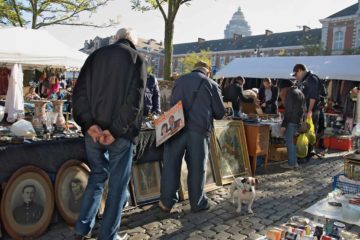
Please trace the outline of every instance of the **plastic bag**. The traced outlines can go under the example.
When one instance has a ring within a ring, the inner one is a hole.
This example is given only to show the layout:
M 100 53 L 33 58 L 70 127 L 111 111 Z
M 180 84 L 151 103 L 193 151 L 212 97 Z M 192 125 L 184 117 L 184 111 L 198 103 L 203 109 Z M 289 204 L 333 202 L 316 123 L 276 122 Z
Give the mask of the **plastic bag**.
M 0 105 L 0 123 L 2 121 L 5 113 L 5 107 L 4 107 Z
M 36 134 L 31 122 L 21 119 L 11 125 L 10 129 L 12 133 L 19 137 L 31 137 L 36 136 Z
M 305 158 L 307 155 L 308 151 L 308 147 L 309 141 L 306 135 L 307 134 L 300 134 L 297 139 L 296 146 L 297 157 L 301 158 Z
M 352 136 L 359 137 L 360 137 L 360 123 L 357 123 L 353 129 L 352 130 Z
M 309 128 L 309 129 L 307 133 L 306 134 L 310 145 L 314 145 L 316 143 L 316 139 L 315 128 L 311 117 L 308 117 L 306 120 L 307 124 L 308 122 Z

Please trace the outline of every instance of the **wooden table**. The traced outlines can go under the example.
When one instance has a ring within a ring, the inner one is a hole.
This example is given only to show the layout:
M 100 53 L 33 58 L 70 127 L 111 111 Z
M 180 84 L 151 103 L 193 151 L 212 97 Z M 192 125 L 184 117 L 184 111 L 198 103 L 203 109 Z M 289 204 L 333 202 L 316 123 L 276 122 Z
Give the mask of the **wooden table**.
M 252 171 L 252 175 L 255 176 L 256 168 L 257 156 L 265 156 L 265 167 L 267 167 L 268 162 L 269 142 L 270 126 L 265 124 L 259 124 L 261 123 L 256 124 L 250 123 L 244 123 L 244 127 L 246 136 L 247 146 L 250 158 L 251 167 Z

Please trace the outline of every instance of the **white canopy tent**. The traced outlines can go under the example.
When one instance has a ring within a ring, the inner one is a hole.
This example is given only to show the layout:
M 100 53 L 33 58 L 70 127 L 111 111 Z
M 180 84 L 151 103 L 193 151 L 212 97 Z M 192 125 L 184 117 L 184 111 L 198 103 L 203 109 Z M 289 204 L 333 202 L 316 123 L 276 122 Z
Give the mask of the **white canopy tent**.
M 27 65 L 31 66 L 42 67 L 49 66 L 57 68 L 62 68 L 66 67 L 71 68 L 80 68 L 86 60 L 87 56 L 86 54 L 72 48 L 63 43 L 44 30 L 27 29 L 18 27 L 11 28 L 6 28 L 0 29 L 0 63 L 5 64 L 21 64 L 26 67 Z
M 252 78 L 267 78 L 265 77 L 286 79 L 294 77 L 290 75 L 295 64 L 300 63 L 305 64 L 307 68 L 316 74 L 321 78 L 326 79 L 331 79 L 360 81 L 360 55 L 342 55 L 340 56 L 311 56 L 289 57 L 269 57 L 247 58 L 237 58 L 232 61 L 226 66 L 216 73 L 215 78 L 226 77 L 235 77 L 240 76 Z

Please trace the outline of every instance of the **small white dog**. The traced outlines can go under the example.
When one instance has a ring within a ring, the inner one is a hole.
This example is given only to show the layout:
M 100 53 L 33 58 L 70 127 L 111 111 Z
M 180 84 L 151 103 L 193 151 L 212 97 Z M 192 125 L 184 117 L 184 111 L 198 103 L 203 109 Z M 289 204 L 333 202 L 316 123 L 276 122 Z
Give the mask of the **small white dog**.
M 253 213 L 252 209 L 252 205 L 254 201 L 256 196 L 255 187 L 258 183 L 257 179 L 253 177 L 248 177 L 242 178 L 244 177 L 239 177 L 235 179 L 235 181 L 231 184 L 230 188 L 230 192 L 232 200 L 233 205 L 234 203 L 234 192 L 237 191 L 238 197 L 238 207 L 236 211 L 236 212 L 240 213 L 241 209 L 242 203 L 244 203 L 248 205 L 248 213 L 252 214 Z

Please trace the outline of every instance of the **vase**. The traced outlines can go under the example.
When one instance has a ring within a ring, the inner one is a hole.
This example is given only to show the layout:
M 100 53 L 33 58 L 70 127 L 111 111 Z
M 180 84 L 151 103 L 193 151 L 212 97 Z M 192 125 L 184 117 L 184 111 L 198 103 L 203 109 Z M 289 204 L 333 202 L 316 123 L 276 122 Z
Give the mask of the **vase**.
M 44 129 L 43 124 L 45 123 L 46 119 L 46 104 L 50 101 L 44 100 L 33 100 L 34 105 L 35 109 L 33 118 L 32 119 L 32 124 L 38 136 L 42 136 L 45 130 Z
M 63 106 L 65 101 L 63 100 L 52 100 L 53 108 L 53 112 L 56 113 L 57 113 L 57 118 L 55 124 L 56 125 L 55 130 L 59 132 L 63 132 L 65 127 L 65 122 L 66 124 L 65 118 L 63 114 Z

